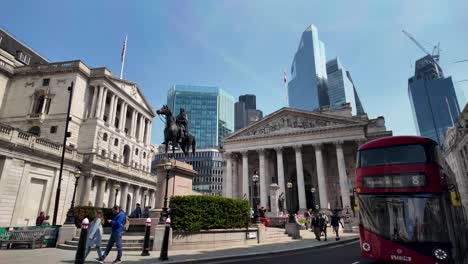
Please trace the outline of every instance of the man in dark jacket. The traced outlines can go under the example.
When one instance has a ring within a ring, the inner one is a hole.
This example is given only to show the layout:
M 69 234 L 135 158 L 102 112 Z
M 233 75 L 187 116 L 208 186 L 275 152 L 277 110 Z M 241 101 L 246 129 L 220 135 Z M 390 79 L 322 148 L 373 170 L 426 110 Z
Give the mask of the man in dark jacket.
M 311 231 L 313 230 L 314 234 L 315 234 L 316 240 L 320 241 L 321 229 L 321 218 L 320 218 L 318 213 L 315 213 L 311 221 L 312 230 Z
M 112 263 L 121 263 L 122 251 L 122 235 L 124 231 L 124 226 L 126 221 L 126 217 L 125 212 L 118 207 L 119 206 L 114 206 L 112 210 L 115 216 L 114 220 L 108 220 L 112 227 L 111 235 L 108 242 L 105 252 L 102 258 L 96 259 L 98 262 L 103 263 L 106 257 L 109 253 L 113 246 L 116 242 L 117 252 L 117 259 Z
M 331 217 L 331 225 L 333 229 L 333 230 L 336 234 L 336 241 L 340 240 L 339 233 L 339 224 L 340 226 L 340 223 L 343 228 L 343 224 L 340 217 L 338 215 L 338 210 L 335 209 L 332 216 Z

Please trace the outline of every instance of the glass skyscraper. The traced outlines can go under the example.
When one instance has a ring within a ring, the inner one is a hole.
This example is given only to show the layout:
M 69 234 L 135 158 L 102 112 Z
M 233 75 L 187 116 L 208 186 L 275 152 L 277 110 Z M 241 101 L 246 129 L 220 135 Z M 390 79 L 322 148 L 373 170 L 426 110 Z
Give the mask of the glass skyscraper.
M 442 70 L 428 55 L 417 61 L 415 69 L 415 76 L 410 78 L 408 82 L 408 88 L 409 96 L 416 128 L 419 135 L 431 138 L 439 143 L 442 136 L 447 128 L 453 126 L 457 119 L 460 113 L 458 102 L 453 83 L 451 77 L 444 78 Z
M 327 62 L 326 67 L 327 67 L 328 85 L 328 93 L 330 104 L 330 109 L 340 109 L 344 103 L 350 103 L 352 108 L 352 115 L 361 115 L 365 114 L 365 113 L 349 72 L 345 71 L 341 63 L 337 57 Z
M 168 91 L 167 100 L 167 104 L 173 112 L 175 118 L 179 113 L 181 108 L 185 108 L 189 122 L 189 126 L 191 133 L 195 136 L 198 147 L 216 147 L 220 145 L 223 138 L 234 131 L 234 98 L 223 90 L 217 87 L 182 85 L 175 85 Z
M 327 91 L 327 83 L 326 60 L 324 43 L 319 40 L 317 28 L 311 24 L 303 33 L 291 67 L 291 79 L 288 85 L 288 91 L 289 107 L 293 108 L 313 111 L 319 109 L 320 107 L 329 105 L 329 99 Z

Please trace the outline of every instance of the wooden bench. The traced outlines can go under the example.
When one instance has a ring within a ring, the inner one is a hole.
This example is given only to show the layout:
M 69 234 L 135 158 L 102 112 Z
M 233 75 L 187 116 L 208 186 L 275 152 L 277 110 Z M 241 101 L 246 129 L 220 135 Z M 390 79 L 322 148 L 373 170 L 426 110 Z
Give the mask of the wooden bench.
M 38 244 L 41 248 L 43 243 L 45 230 L 41 229 L 43 230 L 15 230 L 11 231 L 10 235 L 6 239 L 0 240 L 0 249 L 2 249 L 4 244 L 5 245 L 7 246 L 7 249 L 12 247 L 14 245 L 28 245 L 30 249 L 34 249 Z

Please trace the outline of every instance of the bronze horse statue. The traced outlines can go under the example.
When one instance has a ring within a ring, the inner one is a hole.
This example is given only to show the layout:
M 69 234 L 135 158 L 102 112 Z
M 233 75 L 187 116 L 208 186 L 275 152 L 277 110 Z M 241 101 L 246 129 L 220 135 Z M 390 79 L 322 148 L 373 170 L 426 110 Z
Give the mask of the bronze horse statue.
M 182 132 L 182 128 L 177 124 L 170 109 L 167 105 L 163 105 L 163 107 L 155 112 L 159 115 L 164 115 L 166 118 L 166 125 L 164 131 L 164 135 L 165 153 L 168 154 L 168 145 L 171 141 L 173 157 L 175 156 L 175 144 L 179 145 L 183 152 L 186 158 L 189 153 L 191 145 L 192 149 L 192 154 L 194 154 L 196 150 L 196 144 L 195 137 L 191 134 L 184 136 Z

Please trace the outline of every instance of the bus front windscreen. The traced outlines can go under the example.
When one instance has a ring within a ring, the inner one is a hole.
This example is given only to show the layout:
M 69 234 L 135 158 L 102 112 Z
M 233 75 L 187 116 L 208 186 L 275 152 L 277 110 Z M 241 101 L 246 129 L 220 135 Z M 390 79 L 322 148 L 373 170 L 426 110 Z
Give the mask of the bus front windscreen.
M 372 195 L 362 194 L 358 196 L 360 209 L 360 222 L 363 228 L 386 239 L 397 242 L 413 244 L 413 243 L 434 242 L 449 242 L 448 238 L 444 211 L 442 207 L 442 199 L 440 195 L 427 194 L 413 195 Z

